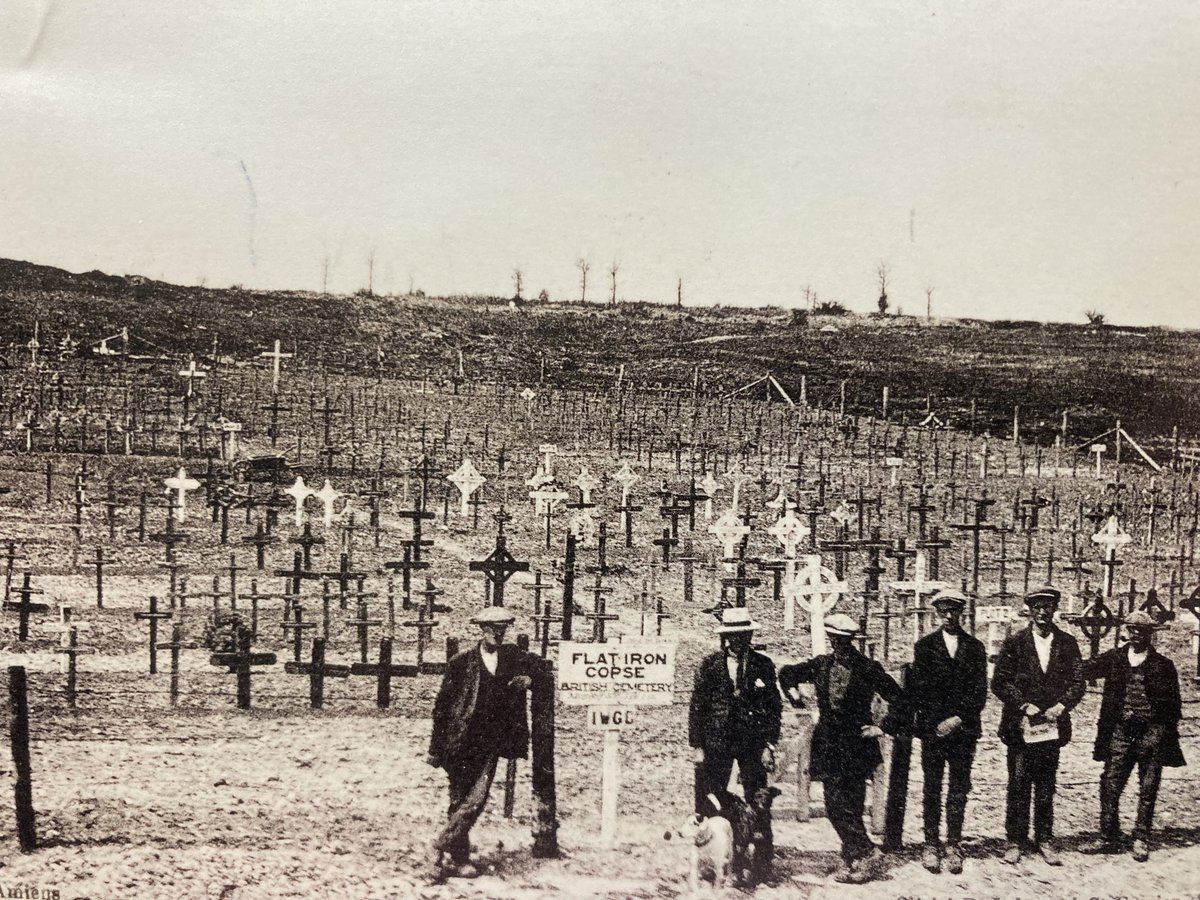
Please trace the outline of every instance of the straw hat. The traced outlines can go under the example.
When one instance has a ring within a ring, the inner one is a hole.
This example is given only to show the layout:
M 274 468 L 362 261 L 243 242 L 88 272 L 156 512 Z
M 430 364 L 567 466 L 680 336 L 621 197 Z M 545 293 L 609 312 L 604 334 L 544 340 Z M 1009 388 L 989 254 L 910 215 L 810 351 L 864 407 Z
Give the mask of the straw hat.
M 825 629 L 828 634 L 848 636 L 852 636 L 856 634 L 860 631 L 859 623 L 849 616 L 842 613 L 835 613 L 825 619 L 824 623 Z
M 721 611 L 721 621 L 716 630 L 717 634 L 722 634 L 757 631 L 759 627 L 758 623 L 753 621 L 748 610 L 743 607 L 727 607 Z

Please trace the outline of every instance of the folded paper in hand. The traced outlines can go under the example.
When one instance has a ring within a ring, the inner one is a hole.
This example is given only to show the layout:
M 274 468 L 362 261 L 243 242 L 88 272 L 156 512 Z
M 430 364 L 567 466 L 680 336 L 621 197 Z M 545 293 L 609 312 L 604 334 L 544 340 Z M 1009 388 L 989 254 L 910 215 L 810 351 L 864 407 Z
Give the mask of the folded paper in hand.
M 1059 733 L 1057 723 L 1043 718 L 1039 717 L 1023 719 L 1022 732 L 1024 743 L 1033 744 L 1056 740 L 1059 738 Z

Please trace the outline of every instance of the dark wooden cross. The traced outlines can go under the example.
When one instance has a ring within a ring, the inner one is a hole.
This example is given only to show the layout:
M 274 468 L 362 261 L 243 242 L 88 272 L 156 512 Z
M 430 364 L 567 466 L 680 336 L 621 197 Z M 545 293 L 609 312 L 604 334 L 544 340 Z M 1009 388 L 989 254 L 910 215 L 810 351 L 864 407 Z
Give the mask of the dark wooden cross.
M 159 611 L 158 606 L 158 596 L 150 595 L 148 603 L 148 610 L 134 613 L 134 620 L 149 621 L 149 674 L 157 674 L 157 667 L 158 626 L 160 620 L 172 619 L 173 613 L 169 611 Z
M 283 669 L 289 674 L 308 674 L 310 679 L 310 704 L 313 709 L 323 708 L 324 698 L 324 682 L 326 678 L 348 678 L 351 673 L 351 666 L 342 664 L 330 664 L 326 662 L 326 639 L 317 636 L 312 642 L 311 658 L 309 662 L 287 661 Z
M 261 522 L 257 525 L 255 534 L 242 537 L 242 543 L 248 545 L 254 546 L 256 551 L 256 568 L 262 571 L 265 567 L 265 556 L 267 547 L 277 542 L 278 539 L 265 533 L 263 524 Z
M 907 521 L 911 523 L 912 514 L 916 513 L 918 520 L 918 534 L 923 541 L 927 535 L 927 523 L 929 514 L 937 510 L 937 505 L 929 502 L 928 485 L 921 483 L 918 487 L 919 494 L 917 503 L 908 505 Z
M 31 587 L 31 572 L 24 573 L 21 587 L 14 591 L 21 599 L 17 601 L 7 600 L 4 604 L 5 610 L 19 612 L 18 640 L 23 642 L 28 639 L 29 621 L 30 614 L 47 612 L 50 608 L 47 604 L 31 601 L 32 595 L 44 593 L 41 589 Z
M 525 572 L 529 570 L 529 562 L 518 562 L 506 548 L 506 536 L 502 533 L 497 535 L 495 548 L 491 554 L 483 560 L 469 562 L 469 570 L 483 572 L 491 586 L 491 605 L 496 606 L 504 606 L 504 586 L 506 581 L 518 572 Z
M 367 659 L 369 643 L 369 629 L 383 624 L 383 620 L 369 618 L 367 601 L 365 597 L 359 597 L 357 604 L 357 617 L 345 621 L 348 626 L 357 630 L 360 655 L 360 662 L 366 663 Z
M 426 547 L 432 547 L 434 542 L 422 538 L 422 522 L 426 520 L 433 520 L 435 516 L 434 512 L 427 511 L 422 507 L 406 510 L 400 510 L 395 513 L 397 517 L 410 519 L 412 523 L 412 537 L 407 542 L 413 549 L 413 557 L 414 562 L 420 562 L 422 549 Z
M 602 643 L 606 642 L 606 622 L 619 620 L 619 614 L 610 614 L 606 612 L 606 595 L 611 593 L 613 589 L 602 586 L 600 575 L 596 574 L 595 585 L 590 590 L 594 597 L 594 604 L 593 611 L 583 615 L 592 621 L 593 628 L 592 641 Z
M 985 523 L 988 508 L 996 502 L 988 498 L 985 489 L 980 498 L 972 498 L 971 501 L 974 505 L 973 521 L 965 521 L 965 509 L 963 523 L 952 523 L 951 527 L 957 530 L 971 533 L 973 553 L 972 562 L 972 589 L 970 594 L 967 620 L 970 628 L 974 632 L 974 598 L 978 597 L 981 549 L 981 534 L 985 531 L 997 531 L 997 525 Z
M 684 544 L 683 552 L 675 557 L 683 566 L 683 598 L 686 607 L 690 608 L 694 595 L 694 570 L 695 564 L 703 561 L 703 557 L 699 556 L 694 550 L 692 541 L 689 537 Z
M 653 540 L 652 543 L 661 548 L 662 554 L 662 566 L 665 571 L 669 571 L 670 564 L 671 548 L 678 545 L 678 539 L 673 536 L 669 527 L 664 527 L 662 531 L 662 536 Z
M 947 550 L 952 546 L 952 542 L 947 539 L 940 539 L 940 530 L 936 525 L 929 529 L 928 537 L 913 543 L 912 547 L 927 551 L 929 579 L 936 581 L 940 579 L 940 554 L 942 550 Z
M 291 632 L 290 639 L 293 645 L 293 662 L 300 662 L 304 637 L 304 632 L 317 628 L 317 622 L 306 622 L 303 617 L 303 607 L 297 600 L 293 599 L 292 606 L 293 619 L 283 621 L 281 628 L 285 634 Z
M 255 653 L 251 651 L 252 636 L 248 628 L 238 631 L 236 651 L 218 652 L 210 656 L 210 665 L 224 667 L 237 676 L 237 705 L 239 709 L 249 709 L 251 705 L 251 681 L 252 667 L 276 664 L 277 659 L 274 653 L 265 652 Z
M 736 564 L 734 578 L 726 577 L 722 579 L 723 588 L 727 589 L 732 588 L 735 593 L 735 606 L 740 607 L 746 606 L 746 593 L 748 588 L 754 588 L 761 585 L 761 579 L 748 577 L 746 573 L 745 561 L 743 557 L 739 557 Z
M 1081 614 L 1072 618 L 1072 623 L 1077 626 L 1089 641 L 1090 649 L 1090 658 L 1095 658 L 1098 654 L 1101 640 L 1114 628 L 1116 621 L 1111 609 L 1106 605 L 1103 598 L 1100 594 L 1096 594 L 1087 605 Z
M 301 534 L 288 539 L 288 542 L 298 545 L 302 548 L 303 556 L 303 565 L 305 569 L 312 569 L 312 547 L 317 546 L 322 546 L 326 543 L 324 538 L 312 534 L 312 527 L 310 522 L 305 522 Z

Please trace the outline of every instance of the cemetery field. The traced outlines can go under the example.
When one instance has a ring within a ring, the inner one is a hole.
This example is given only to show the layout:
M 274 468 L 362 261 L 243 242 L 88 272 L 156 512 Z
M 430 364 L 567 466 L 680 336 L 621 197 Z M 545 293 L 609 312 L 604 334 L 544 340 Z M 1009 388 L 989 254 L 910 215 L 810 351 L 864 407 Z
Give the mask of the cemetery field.
M 683 894 L 686 848 L 662 836 L 690 811 L 692 782 L 685 714 L 697 661 L 717 647 L 714 613 L 740 604 L 762 625 L 755 639 L 779 666 L 823 651 L 825 615 L 844 611 L 864 624 L 861 649 L 899 677 L 916 638 L 931 627 L 928 598 L 948 585 L 967 593 L 973 629 L 992 651 L 1021 620 L 1022 594 L 1047 580 L 1065 591 L 1060 624 L 1089 652 L 1117 644 L 1121 615 L 1142 608 L 1167 626 L 1157 639 L 1183 675 L 1185 756 L 1200 763 L 1196 648 L 1200 488 L 1194 463 L 1159 429 L 1149 465 L 1122 433 L 1081 452 L 1046 439 L 1039 412 L 1023 405 L 1019 433 L 919 426 L 912 393 L 870 416 L 846 409 L 814 373 L 807 405 L 645 384 L 652 365 L 617 386 L 608 379 L 619 347 L 675 353 L 722 347 L 721 377 L 767 363 L 730 340 L 689 343 L 752 327 L 750 312 L 698 325 L 655 311 L 676 337 L 623 324 L 622 310 L 488 312 L 441 302 L 399 306 L 404 316 L 467 316 L 498 338 L 457 368 L 368 373 L 249 330 L 229 359 L 44 356 L 0 370 L 0 663 L 23 670 L 27 684 L 29 769 L 18 751 L 1 755 L 7 797 L 30 785 L 37 845 L 22 853 L 16 815 L 0 814 L 0 896 L 139 897 L 671 897 Z M 432 703 L 448 651 L 476 639 L 470 616 L 485 604 L 504 604 L 517 618 L 509 636 L 555 664 L 560 639 L 612 647 L 650 640 L 675 647 L 672 704 L 641 708 L 621 737 L 616 847 L 601 844 L 602 731 L 588 727 L 585 707 L 553 703 L 558 857 L 531 858 L 539 805 L 530 760 L 517 765 L 509 817 L 502 774 L 473 839 L 484 876 L 430 887 L 414 881 L 419 855 L 445 815 L 445 776 L 424 764 Z M 777 773 L 778 884 L 760 887 L 760 896 L 1179 896 L 1199 893 L 1200 780 L 1192 767 L 1167 772 L 1159 802 L 1160 845 L 1148 865 L 1068 854 L 1064 868 L 999 863 L 1005 772 L 994 701 L 987 710 L 968 821 L 972 857 L 961 879 L 926 874 L 911 849 L 919 840 L 921 770 L 914 751 L 902 852 L 884 881 L 856 890 L 833 884 L 837 845 L 815 785 L 806 804 L 794 752 Z M 1099 765 L 1090 759 L 1098 696 L 1082 705 L 1060 774 L 1058 829 L 1070 849 L 1096 827 Z M 1054 365 L 1036 365 L 1032 343 L 1010 396 L 1045 397 L 1047 422 L 1075 409 Z M 503 349 L 536 333 L 504 325 L 580 314 L 599 330 L 553 328 L 561 353 L 542 381 L 529 348 Z M 907 332 L 861 321 L 836 334 L 846 369 Z M 1147 410 L 1190 379 L 1186 353 L 1161 364 L 1161 393 L 1137 388 Z M 871 396 L 899 353 L 879 357 L 846 387 L 848 398 Z M 21 705 L 6 707 L 5 732 L 21 747 Z M 427 338 L 445 358 L 471 330 Z M 785 745 L 801 734 L 799 712 L 788 714 Z M 593 357 L 575 356 L 574 342 L 596 344 Z M 777 333 L 763 327 L 754 339 L 775 346 Z
M 443 384 L 460 364 L 470 379 L 608 391 L 624 368 L 625 383 L 690 389 L 695 382 L 710 394 L 725 395 L 772 373 L 795 400 L 800 398 L 802 377 L 812 404 L 839 409 L 843 381 L 847 413 L 879 413 L 883 388 L 889 388 L 891 415 L 919 423 L 931 408 L 945 423 L 976 432 L 1009 435 L 1014 406 L 1020 406 L 1027 437 L 1052 443 L 1064 411 L 1070 415 L 1068 441 L 1079 443 L 1110 428 L 1117 418 L 1140 440 L 1165 448 L 1175 425 L 1188 440 L 1200 436 L 1196 365 L 1200 357 L 1200 337 L 1192 332 L 1042 323 L 893 317 L 823 316 L 801 321 L 784 308 L 674 307 L 645 303 L 598 304 L 526 302 L 510 310 L 508 298 L 344 295 L 188 287 L 95 272 L 78 275 L 21 262 L 0 259 L 0 289 L 16 344 L 24 345 L 38 327 L 55 342 L 69 336 L 83 352 L 98 346 L 97 336 L 111 337 L 111 348 L 119 348 L 121 329 L 128 328 L 134 354 L 159 355 L 216 354 L 243 362 L 278 339 L 309 367 L 370 376 L 429 378 Z M 772 391 L 761 385 L 746 396 L 762 400 Z M 8 350 L 10 365 L 21 354 Z

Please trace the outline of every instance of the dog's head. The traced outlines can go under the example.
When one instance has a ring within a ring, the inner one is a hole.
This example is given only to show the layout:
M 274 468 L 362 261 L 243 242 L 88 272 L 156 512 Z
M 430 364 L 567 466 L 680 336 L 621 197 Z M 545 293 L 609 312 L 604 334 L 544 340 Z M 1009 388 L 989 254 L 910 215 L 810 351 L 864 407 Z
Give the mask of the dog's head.
M 752 800 L 753 806 L 761 810 L 769 810 L 773 803 L 774 799 L 781 795 L 781 789 L 774 785 L 765 787 L 755 790 Z
M 676 827 L 665 832 L 664 839 L 669 840 L 677 837 L 685 841 L 693 841 L 698 846 L 702 846 L 712 840 L 712 827 L 710 820 L 698 814 L 692 814 Z

